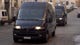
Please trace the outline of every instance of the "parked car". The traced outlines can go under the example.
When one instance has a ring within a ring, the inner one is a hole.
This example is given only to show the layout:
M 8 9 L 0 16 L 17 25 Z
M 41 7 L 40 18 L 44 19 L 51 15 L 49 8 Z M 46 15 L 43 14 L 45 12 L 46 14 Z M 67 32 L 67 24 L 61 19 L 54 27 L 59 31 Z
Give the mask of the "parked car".
M 55 16 L 54 11 L 52 7 L 49 3 L 43 2 L 28 2 L 26 3 L 27 2 L 23 3 L 21 7 L 20 8 L 17 19 L 16 20 L 13 31 L 13 38 L 14 42 L 18 42 L 20 40 L 26 40 L 24 39 L 29 40 L 41 40 L 45 42 L 47 42 L 49 38 L 49 36 L 55 36 L 56 22 L 56 16 L 55 18 L 56 14 Z
M 67 23 L 67 14 L 65 10 L 64 6 L 55 6 L 56 19 L 57 25 L 66 25 Z
M 79 11 L 77 17 L 80 18 L 80 13 Z
M 7 21 L 8 23 L 8 16 L 6 10 L 0 10 L 0 25 L 4 25 Z

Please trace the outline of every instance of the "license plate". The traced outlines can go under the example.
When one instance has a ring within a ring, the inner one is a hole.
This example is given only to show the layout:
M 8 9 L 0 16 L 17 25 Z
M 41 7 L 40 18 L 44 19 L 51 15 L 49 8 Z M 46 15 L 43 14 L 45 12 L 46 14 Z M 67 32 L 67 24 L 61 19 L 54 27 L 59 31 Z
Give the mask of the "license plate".
M 31 39 L 31 37 L 24 37 L 24 39 Z

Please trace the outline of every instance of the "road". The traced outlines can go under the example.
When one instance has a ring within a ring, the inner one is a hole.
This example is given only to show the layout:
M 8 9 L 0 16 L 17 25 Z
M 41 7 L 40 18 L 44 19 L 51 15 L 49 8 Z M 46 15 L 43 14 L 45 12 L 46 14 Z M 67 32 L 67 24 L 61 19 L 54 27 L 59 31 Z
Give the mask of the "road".
M 80 19 L 76 17 L 78 16 L 77 15 L 78 9 L 75 9 L 75 10 L 68 14 L 68 24 L 65 26 L 57 26 L 56 32 L 56 36 L 52 38 L 51 37 L 47 43 L 38 43 L 40 44 L 30 42 L 30 43 L 25 42 L 27 43 L 14 43 L 12 37 L 12 33 L 13 25 L 9 25 L 5 24 L 4 26 L 0 26 L 0 45 L 80 45 L 80 38 L 79 40 L 80 34 Z

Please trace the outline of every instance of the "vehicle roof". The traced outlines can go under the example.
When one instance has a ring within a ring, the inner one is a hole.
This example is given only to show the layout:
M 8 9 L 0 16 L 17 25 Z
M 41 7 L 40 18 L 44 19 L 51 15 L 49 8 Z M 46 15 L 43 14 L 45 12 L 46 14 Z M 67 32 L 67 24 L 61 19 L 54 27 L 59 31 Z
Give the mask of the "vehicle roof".
M 64 6 L 55 6 L 55 8 L 64 8 Z
M 22 8 L 28 8 L 26 7 L 33 8 L 45 8 L 50 4 L 46 2 L 24 2 L 21 7 Z
M 1 11 L 7 12 L 6 11 L 6 10 L 0 10 Z
M 63 9 L 61 10 L 65 11 L 65 7 L 63 6 L 55 6 L 55 9 Z

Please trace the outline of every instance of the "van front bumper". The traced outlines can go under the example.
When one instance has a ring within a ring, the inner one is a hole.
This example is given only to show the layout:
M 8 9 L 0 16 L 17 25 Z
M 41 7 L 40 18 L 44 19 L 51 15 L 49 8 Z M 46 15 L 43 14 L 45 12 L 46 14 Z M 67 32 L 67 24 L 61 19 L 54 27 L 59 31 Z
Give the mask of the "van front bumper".
M 57 19 L 56 22 L 58 24 L 64 24 L 64 20 L 61 20 Z
M 34 31 L 30 30 L 28 33 L 28 31 L 20 30 L 14 30 L 13 33 L 13 37 L 15 38 L 22 39 L 33 40 L 42 39 L 46 38 L 47 31 L 46 30 L 44 31 L 36 31 L 32 30 Z

